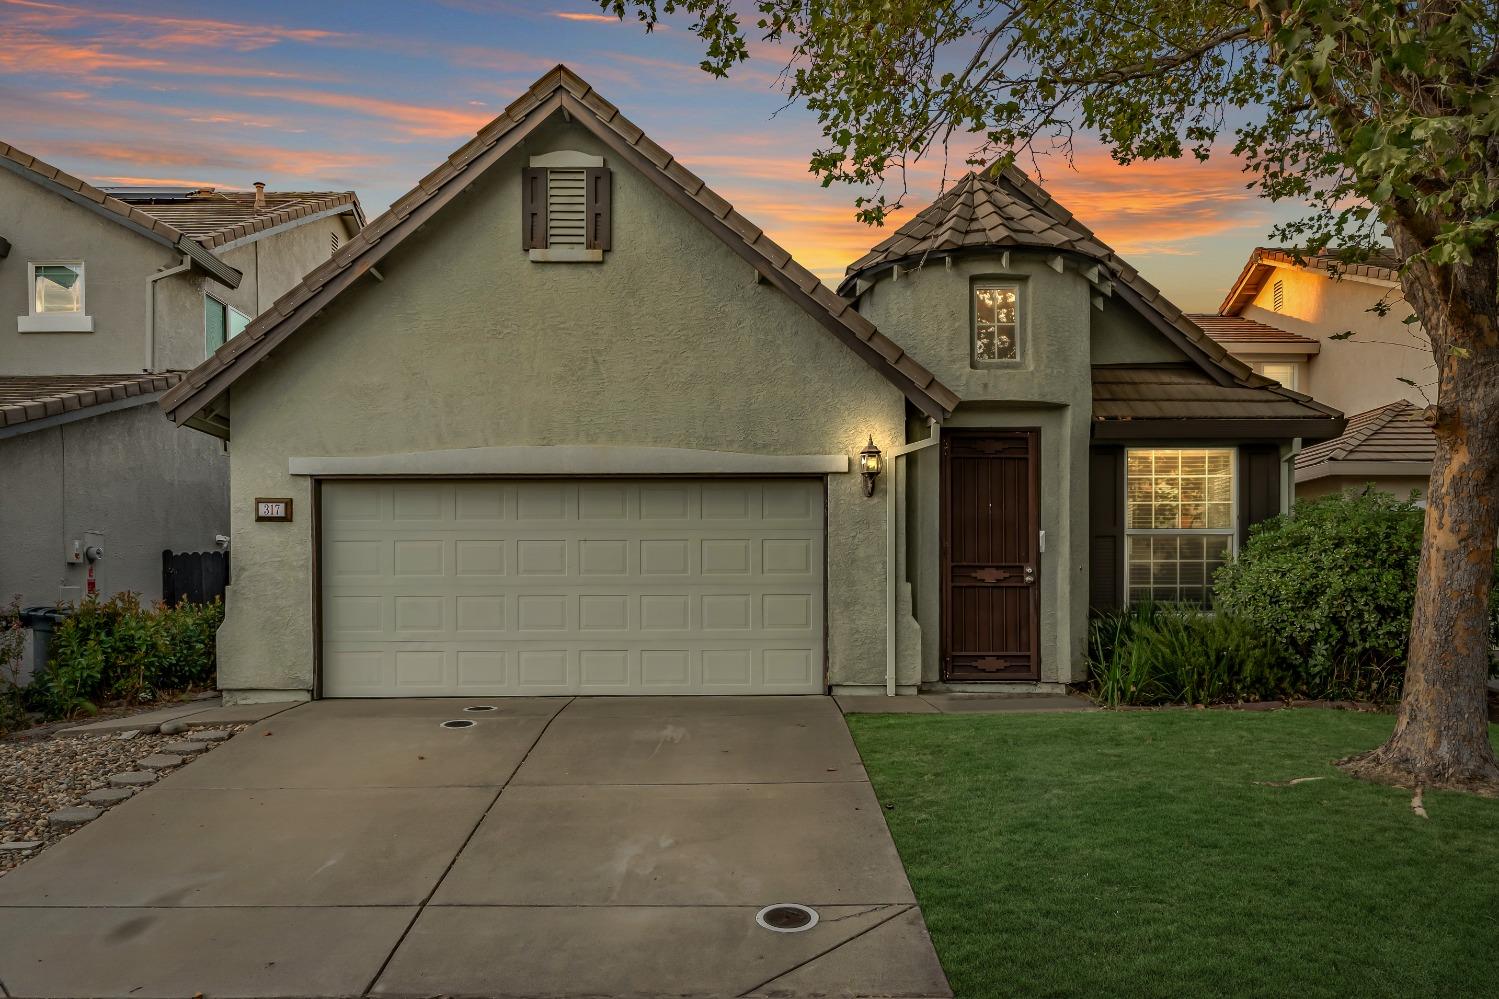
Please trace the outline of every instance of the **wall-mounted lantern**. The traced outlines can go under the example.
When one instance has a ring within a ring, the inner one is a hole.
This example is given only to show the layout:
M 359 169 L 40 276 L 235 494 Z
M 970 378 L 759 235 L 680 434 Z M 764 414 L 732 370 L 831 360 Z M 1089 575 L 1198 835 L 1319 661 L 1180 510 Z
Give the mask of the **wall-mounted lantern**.
M 859 454 L 859 470 L 864 479 L 864 489 L 866 496 L 872 496 L 876 479 L 882 471 L 882 458 L 880 449 L 874 443 L 871 435 L 868 443 Z

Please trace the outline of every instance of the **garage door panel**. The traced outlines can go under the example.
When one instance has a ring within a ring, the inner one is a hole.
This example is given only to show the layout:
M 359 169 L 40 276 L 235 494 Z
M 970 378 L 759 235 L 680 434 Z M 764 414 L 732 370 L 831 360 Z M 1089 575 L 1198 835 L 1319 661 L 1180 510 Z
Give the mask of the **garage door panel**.
M 329 482 L 323 486 L 324 693 L 329 696 L 604 693 L 803 693 L 823 690 L 823 524 L 821 483 L 814 481 L 464 481 L 454 482 Z

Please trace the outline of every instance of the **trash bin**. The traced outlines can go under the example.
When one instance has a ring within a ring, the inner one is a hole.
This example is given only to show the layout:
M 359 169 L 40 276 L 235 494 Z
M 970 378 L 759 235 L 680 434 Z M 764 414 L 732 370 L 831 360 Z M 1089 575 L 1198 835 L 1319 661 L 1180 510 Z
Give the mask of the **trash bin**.
M 50 647 L 52 635 L 57 625 L 72 614 L 71 609 L 54 605 L 43 605 L 23 608 L 19 614 L 22 625 L 32 630 L 32 654 L 30 675 L 23 675 L 22 684 L 29 682 L 30 676 L 45 668 L 50 656 Z

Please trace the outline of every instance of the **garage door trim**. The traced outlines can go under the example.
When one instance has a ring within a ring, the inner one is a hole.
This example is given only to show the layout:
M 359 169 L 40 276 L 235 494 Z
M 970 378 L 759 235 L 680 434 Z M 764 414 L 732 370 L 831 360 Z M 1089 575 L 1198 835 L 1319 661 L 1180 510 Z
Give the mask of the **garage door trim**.
M 681 481 L 698 487 L 720 480 L 799 481 L 817 485 L 812 502 L 821 505 L 820 512 L 813 509 L 817 555 L 816 574 L 817 619 L 811 622 L 814 636 L 815 675 L 808 675 L 818 693 L 826 693 L 829 673 L 828 651 L 829 495 L 827 476 L 817 474 L 743 475 L 602 475 L 591 474 L 571 475 L 312 475 L 311 540 L 313 547 L 312 583 L 313 587 L 314 683 L 313 697 L 326 697 L 327 608 L 323 605 L 326 588 L 324 556 L 326 503 L 322 492 L 325 482 L 367 481 L 373 483 L 431 483 L 475 481 L 514 482 L 556 481 L 566 483 L 608 482 L 612 480 Z M 522 690 L 509 694 L 470 694 L 456 689 L 450 694 L 414 693 L 409 696 L 526 696 Z M 577 523 L 569 527 L 586 531 L 585 524 Z M 569 640 L 576 638 L 576 631 L 570 631 Z M 333 696 L 362 696 L 345 693 Z M 584 689 L 585 695 L 597 692 Z

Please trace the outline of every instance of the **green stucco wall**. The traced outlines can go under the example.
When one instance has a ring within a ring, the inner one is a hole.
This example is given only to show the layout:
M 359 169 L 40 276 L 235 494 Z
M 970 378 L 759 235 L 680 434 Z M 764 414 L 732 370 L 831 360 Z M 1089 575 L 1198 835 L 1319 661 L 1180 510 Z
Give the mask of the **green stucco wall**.
M 965 400 L 943 428 L 1036 428 L 1040 429 L 1041 529 L 1047 533 L 1039 573 L 1041 589 L 1041 683 L 1063 683 L 1081 679 L 1086 627 L 1086 474 L 1091 395 L 1089 338 L 1093 312 L 1089 285 L 1072 264 L 1059 273 L 1039 254 L 1012 252 L 1007 263 L 997 254 L 932 260 L 925 267 L 882 279 L 859 300 L 862 313 L 908 350 Z M 907 515 L 904 519 L 905 582 L 909 584 L 913 619 L 906 627 L 919 629 L 920 663 L 901 663 L 901 679 L 918 676 L 923 683 L 941 680 L 941 563 L 940 454 L 930 448 L 908 457 Z M 1013 280 L 1020 285 L 1021 362 L 1012 368 L 975 368 L 971 361 L 971 284 L 984 279 Z M 913 423 L 911 437 L 925 437 L 925 431 Z
M 482 446 L 570 444 L 658 446 L 772 454 L 856 454 L 870 434 L 881 444 L 902 440 L 906 402 L 894 387 L 776 289 L 756 283 L 751 267 L 651 184 L 577 127 L 553 120 L 382 262 L 383 283 L 367 278 L 232 388 L 231 474 L 234 574 L 220 645 L 220 683 L 238 698 L 261 697 L 311 690 L 314 670 L 312 480 L 287 474 L 292 456 L 375 455 Z M 864 497 L 857 474 L 837 474 L 828 481 L 828 672 L 832 684 L 882 684 L 884 674 L 884 502 Z M 601 264 L 533 264 L 520 246 L 520 178 L 528 156 L 562 148 L 600 154 L 613 169 L 613 248 Z M 292 524 L 255 523 L 251 501 L 256 496 L 293 496 L 299 516 Z

